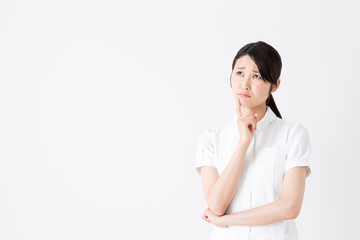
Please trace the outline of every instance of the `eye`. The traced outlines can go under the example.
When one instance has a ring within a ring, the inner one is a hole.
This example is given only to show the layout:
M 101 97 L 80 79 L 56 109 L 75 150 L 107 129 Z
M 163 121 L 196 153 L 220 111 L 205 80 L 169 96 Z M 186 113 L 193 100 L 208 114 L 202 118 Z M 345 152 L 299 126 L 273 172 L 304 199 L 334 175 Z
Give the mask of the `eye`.
M 243 72 L 239 71 L 235 73 L 238 75 L 241 75 L 242 73 Z
M 255 74 L 254 76 L 258 76 L 255 78 L 261 79 L 261 77 L 260 76 Z

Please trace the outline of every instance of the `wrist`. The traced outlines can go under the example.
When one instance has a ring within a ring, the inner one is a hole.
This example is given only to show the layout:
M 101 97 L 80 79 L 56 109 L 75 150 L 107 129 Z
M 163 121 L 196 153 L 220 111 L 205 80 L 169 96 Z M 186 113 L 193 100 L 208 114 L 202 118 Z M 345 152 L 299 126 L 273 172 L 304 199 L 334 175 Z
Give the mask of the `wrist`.
M 226 222 L 226 215 L 221 215 L 223 216 L 218 216 L 216 225 L 220 227 L 227 227 Z
M 244 148 L 248 148 L 250 144 L 250 142 L 243 141 L 239 141 L 238 144 L 239 147 Z

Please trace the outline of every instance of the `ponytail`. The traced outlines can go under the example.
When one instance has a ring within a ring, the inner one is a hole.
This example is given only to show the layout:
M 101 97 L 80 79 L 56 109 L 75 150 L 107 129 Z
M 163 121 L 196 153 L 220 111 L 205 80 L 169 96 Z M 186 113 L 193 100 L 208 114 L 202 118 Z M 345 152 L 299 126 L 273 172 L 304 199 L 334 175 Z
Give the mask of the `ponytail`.
M 270 107 L 272 111 L 276 114 L 276 116 L 282 119 L 282 117 L 277 107 L 273 97 L 271 93 L 270 92 L 269 96 L 266 101 L 266 105 Z

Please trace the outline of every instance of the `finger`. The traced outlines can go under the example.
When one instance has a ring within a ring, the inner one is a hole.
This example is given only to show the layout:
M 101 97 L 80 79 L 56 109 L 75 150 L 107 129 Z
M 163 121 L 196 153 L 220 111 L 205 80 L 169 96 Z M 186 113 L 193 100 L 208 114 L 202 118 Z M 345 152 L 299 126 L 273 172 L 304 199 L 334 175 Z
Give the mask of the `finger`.
M 255 112 L 254 116 L 256 120 L 255 130 L 257 130 L 258 116 L 257 112 L 256 114 Z
M 203 218 L 208 218 L 208 210 L 206 209 L 203 213 L 202 217 L 203 215 Z
M 251 116 L 247 116 L 244 120 L 247 126 L 253 128 L 251 129 L 255 130 L 257 125 L 256 120 L 255 118 Z
M 203 214 L 202 219 L 208 222 L 210 222 L 209 218 L 207 217 L 209 216 L 204 215 Z
M 205 210 L 202 215 L 204 217 L 207 215 L 207 211 Z
M 242 117 L 241 106 L 241 102 L 239 98 L 237 98 L 237 110 L 236 108 L 237 112 L 237 116 L 238 118 Z
M 256 119 L 254 117 L 250 117 L 250 123 L 253 130 L 257 129 L 256 128 Z
M 255 117 L 253 117 L 253 130 L 256 130 L 257 128 L 257 121 Z

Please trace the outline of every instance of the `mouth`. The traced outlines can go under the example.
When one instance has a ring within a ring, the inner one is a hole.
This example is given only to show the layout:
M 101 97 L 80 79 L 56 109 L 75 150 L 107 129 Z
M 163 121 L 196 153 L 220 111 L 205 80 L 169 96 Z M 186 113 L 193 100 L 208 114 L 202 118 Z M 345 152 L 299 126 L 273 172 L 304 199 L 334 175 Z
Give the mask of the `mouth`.
M 245 94 L 238 94 L 238 96 L 245 97 L 251 97 L 249 95 Z

